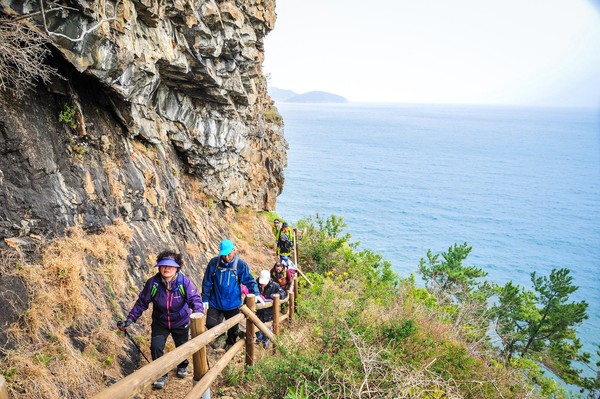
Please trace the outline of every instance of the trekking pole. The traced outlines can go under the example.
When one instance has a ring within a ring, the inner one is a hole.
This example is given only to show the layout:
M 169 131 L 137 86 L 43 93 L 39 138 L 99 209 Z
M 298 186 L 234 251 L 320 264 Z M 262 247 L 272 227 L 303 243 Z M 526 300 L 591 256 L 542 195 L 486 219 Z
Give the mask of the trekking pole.
M 135 341 L 129 334 L 126 329 L 122 330 L 124 331 L 125 337 L 126 335 L 138 350 L 139 352 L 144 358 L 148 363 L 150 363 L 150 359 L 149 361 L 148 359 L 142 351 L 141 349 Z

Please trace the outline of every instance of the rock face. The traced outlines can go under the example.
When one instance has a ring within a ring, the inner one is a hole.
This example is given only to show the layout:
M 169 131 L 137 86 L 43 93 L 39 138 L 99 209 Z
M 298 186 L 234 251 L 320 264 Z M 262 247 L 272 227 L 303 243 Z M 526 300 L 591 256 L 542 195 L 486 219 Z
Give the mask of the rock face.
M 4 238 L 2 245 L 23 247 L 35 237 L 61 235 L 69 226 L 80 225 L 91 231 L 120 218 L 140 231 L 138 235 L 172 243 L 176 235 L 196 235 L 203 224 L 208 230 L 207 209 L 225 204 L 261 210 L 274 209 L 276 198 L 283 188 L 287 143 L 283 137 L 281 122 L 269 119 L 274 105 L 266 93 L 266 82 L 261 70 L 263 58 L 263 37 L 275 26 L 274 0 L 218 1 L 186 0 L 66 0 L 47 2 L 43 14 L 40 1 L 0 0 L 0 13 L 48 33 L 55 52 L 52 62 L 63 77 L 18 99 L 0 91 L 0 237 Z M 193 244 L 208 240 L 206 236 L 192 238 Z M 195 209 L 194 201 L 206 205 Z

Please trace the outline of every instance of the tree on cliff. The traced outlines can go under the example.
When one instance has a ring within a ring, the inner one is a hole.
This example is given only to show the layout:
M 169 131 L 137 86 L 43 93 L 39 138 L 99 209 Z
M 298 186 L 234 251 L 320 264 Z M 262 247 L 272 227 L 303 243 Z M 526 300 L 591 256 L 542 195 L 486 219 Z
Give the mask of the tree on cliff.
M 488 274 L 476 266 L 466 266 L 462 264 L 473 248 L 466 243 L 460 245 L 455 244 L 449 248 L 447 252 L 440 253 L 444 261 L 439 259 L 440 254 L 433 255 L 430 249 L 427 253 L 427 262 L 424 258 L 420 260 L 419 271 L 427 285 L 428 289 L 442 296 L 448 295 L 453 296 L 459 301 L 470 294 L 478 285 L 476 279 L 484 277 Z
M 534 357 L 540 359 L 559 375 L 569 383 L 579 383 L 580 370 L 576 370 L 571 365 L 573 361 L 589 361 L 589 354 L 581 352 L 582 345 L 576 334 L 575 327 L 588 317 L 586 312 L 588 305 L 585 301 L 569 302 L 569 296 L 579 288 L 573 284 L 569 269 L 552 269 L 549 277 L 537 275 L 534 271 L 531 275 L 534 291 L 529 291 L 511 282 L 497 288 L 498 302 L 493 308 L 496 322 L 495 329 L 503 344 L 502 353 L 507 361 L 517 355 L 524 357 Z
M 573 302 L 568 299 L 578 288 L 574 285 L 570 270 L 565 268 L 552 270 L 549 276 L 541 276 L 534 272 L 531 276 L 533 292 L 509 282 L 502 286 L 477 280 L 487 274 L 475 266 L 464 266 L 464 262 L 472 249 L 465 242 L 462 246 L 455 244 L 443 253 L 434 255 L 428 250 L 427 260 L 421 259 L 419 270 L 429 291 L 438 299 L 443 313 L 466 331 L 469 340 L 482 340 L 482 336 L 486 335 L 490 320 L 494 322 L 496 332 L 502 343 L 500 352 L 506 363 L 519 365 L 537 376 L 532 379 L 543 385 L 541 373 L 535 374 L 540 361 L 568 383 L 578 385 L 586 389 L 593 395 L 598 390 L 600 383 L 598 378 L 585 377 L 582 370 L 575 368 L 575 364 L 589 364 L 592 356 L 582 351 L 582 345 L 575 328 L 588 317 L 586 312 L 588 305 L 585 301 Z M 496 304 L 490 308 L 488 302 L 495 293 L 497 299 Z
M 20 97 L 29 89 L 34 87 L 39 79 L 47 83 L 57 71 L 45 63 L 45 59 L 50 53 L 48 46 L 48 41 L 46 37 L 30 28 L 20 21 L 0 17 L 0 90 L 12 92 L 16 97 Z
M 116 10 L 119 4 L 119 0 L 113 6 L 113 15 L 109 16 L 107 9 L 108 2 L 102 2 L 103 7 L 96 12 L 102 17 L 80 32 L 78 37 L 72 37 L 50 30 L 47 25 L 46 18 L 46 13 L 59 12 L 69 9 L 69 5 L 62 5 L 57 1 L 48 1 L 48 9 L 41 0 L 39 4 L 41 9 L 17 18 L 11 18 L 0 13 L 0 90 L 12 92 L 17 98 L 21 97 L 25 91 L 34 87 L 40 79 L 47 84 L 53 76 L 59 76 L 57 70 L 48 65 L 45 61 L 50 54 L 49 46 L 51 43 L 48 37 L 55 36 L 73 42 L 78 42 L 84 40 L 85 36 L 106 22 L 113 21 L 117 14 Z M 28 24 L 31 18 L 41 16 L 41 26 L 38 30 Z
M 487 345 L 489 339 L 487 333 L 491 315 L 488 304 L 488 300 L 493 294 L 493 289 L 487 281 L 480 282 L 479 279 L 488 275 L 482 269 L 473 265 L 468 266 L 463 264 L 473 248 L 466 243 L 460 244 L 455 244 L 446 251 L 435 255 L 429 249 L 427 253 L 427 260 L 420 259 L 419 272 L 425 282 L 427 290 L 436 297 L 444 313 L 466 336 L 469 342 Z

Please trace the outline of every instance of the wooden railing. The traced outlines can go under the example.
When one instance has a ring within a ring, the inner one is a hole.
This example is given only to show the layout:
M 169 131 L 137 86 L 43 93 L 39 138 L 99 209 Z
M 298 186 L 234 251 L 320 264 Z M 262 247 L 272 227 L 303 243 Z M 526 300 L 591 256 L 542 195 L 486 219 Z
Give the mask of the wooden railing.
M 202 399 L 210 386 L 238 352 L 245 348 L 245 363 L 249 366 L 254 365 L 255 341 L 255 332 L 257 327 L 272 343 L 275 351 L 277 346 L 276 336 L 279 335 L 281 322 L 287 319 L 290 323 L 294 317 L 296 299 L 298 295 L 298 280 L 296 276 L 286 298 L 282 300 L 276 294 L 272 302 L 256 305 L 255 295 L 251 294 L 246 297 L 246 304 L 240 308 L 241 313 L 223 322 L 209 330 L 205 330 L 205 319 L 203 313 L 192 313 L 190 324 L 192 337 L 189 341 L 127 376 L 93 396 L 92 399 L 128 399 L 143 391 L 161 376 L 167 373 L 184 360 L 193 356 L 193 386 L 184 399 Z M 245 340 L 237 341 L 209 370 L 206 353 L 206 346 L 233 326 L 246 319 L 246 333 Z M 262 309 L 273 307 L 273 321 L 265 324 L 255 314 L 256 310 Z M 0 373 L 0 399 L 9 399 L 5 378 Z M 297 229 L 294 229 L 294 263 L 298 265 L 298 250 Z M 282 314 L 280 306 L 288 302 L 288 314 Z M 298 267 L 298 275 L 305 279 L 308 285 L 313 285 Z
M 295 277 L 287 299 L 280 300 L 279 295 L 275 295 L 273 302 L 256 305 L 255 295 L 251 294 L 246 297 L 246 304 L 240 308 L 241 313 L 206 331 L 204 314 L 200 313 L 191 314 L 191 331 L 192 337 L 189 341 L 127 376 L 95 395 L 91 399 L 128 399 L 143 391 L 161 376 L 165 374 L 184 360 L 193 355 L 193 386 L 184 399 L 197 399 L 201 398 L 221 372 L 231 361 L 238 352 L 245 348 L 245 363 L 249 366 L 254 365 L 255 341 L 255 333 L 256 329 L 260 330 L 273 344 L 276 351 L 277 341 L 276 336 L 279 332 L 281 322 L 294 317 L 296 293 L 298 292 L 298 281 Z M 212 368 L 208 368 L 206 353 L 206 346 L 233 326 L 246 319 L 246 333 L 245 340 L 237 341 Z M 273 307 L 273 321 L 265 324 L 256 316 L 255 310 Z M 287 314 L 281 314 L 281 307 L 283 303 L 288 303 L 289 307 Z
M 6 382 L 1 373 L 0 376 L 0 399 L 8 399 L 8 393 L 7 389 Z

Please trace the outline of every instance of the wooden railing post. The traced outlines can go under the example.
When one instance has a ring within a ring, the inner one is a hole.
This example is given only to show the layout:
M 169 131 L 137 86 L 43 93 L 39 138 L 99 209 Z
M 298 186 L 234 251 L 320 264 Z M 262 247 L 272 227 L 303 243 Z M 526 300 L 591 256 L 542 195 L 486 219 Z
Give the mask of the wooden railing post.
M 273 297 L 273 332 L 276 336 L 277 335 L 279 334 L 280 312 L 281 307 L 280 300 L 280 296 L 279 294 L 275 294 L 271 297 Z
M 298 263 L 298 244 L 297 233 L 297 229 L 295 226 L 293 230 L 294 249 L 294 263 L 297 267 Z
M 206 348 L 204 345 L 198 351 L 193 354 L 193 386 L 208 372 L 208 366 Z M 205 322 L 206 320 L 203 313 L 196 312 L 190 315 L 191 336 L 194 338 L 206 331 Z M 202 394 L 202 398 L 210 398 L 210 387 Z
M 290 323 L 293 321 L 295 309 L 295 297 L 294 290 L 290 290 L 289 293 L 289 299 L 288 303 L 289 305 L 289 309 L 288 313 L 289 319 L 288 319 Z M 298 281 L 295 278 L 294 281 Z
M 194 381 L 199 381 L 208 371 L 208 365 L 207 360 L 206 347 L 202 347 L 197 352 L 193 354 Z M 203 313 L 193 313 L 190 317 L 191 336 L 194 338 L 199 335 L 206 331 L 205 322 L 205 318 Z
M 8 392 L 5 379 L 4 378 L 1 373 L 0 375 L 0 399 L 9 399 Z
M 296 276 L 293 281 L 294 299 L 294 309 L 296 306 L 295 301 L 297 300 L 299 292 L 299 281 L 297 277 L 298 276 Z
M 232 360 L 235 355 L 239 352 L 244 345 L 243 341 L 239 340 L 217 361 L 199 383 L 193 386 L 192 390 L 186 395 L 184 399 L 197 399 L 202 392 L 210 392 L 209 388 L 210 386 L 223 370 Z M 210 396 L 202 395 L 201 399 L 210 399 Z
M 246 338 L 245 336 L 246 344 L 246 348 L 245 361 L 247 366 L 254 366 L 254 345 L 255 331 L 255 327 L 252 321 L 246 316 Z M 248 294 L 246 298 L 246 305 L 252 312 L 256 312 L 256 298 L 254 294 Z

